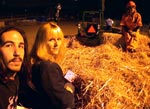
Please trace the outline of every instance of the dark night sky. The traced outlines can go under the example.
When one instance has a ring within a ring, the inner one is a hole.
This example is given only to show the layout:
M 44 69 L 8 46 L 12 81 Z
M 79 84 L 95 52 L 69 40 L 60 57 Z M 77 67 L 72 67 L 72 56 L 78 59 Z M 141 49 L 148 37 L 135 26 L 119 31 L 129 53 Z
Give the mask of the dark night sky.
M 63 14 L 67 13 L 72 14 L 79 13 L 83 10 L 100 10 L 101 4 L 101 0 L 0 0 L 0 15 L 10 15 L 10 13 L 19 14 L 24 13 L 25 8 L 30 14 L 39 13 L 48 14 L 54 10 L 55 6 L 57 3 L 61 3 L 62 5 L 62 10 Z M 125 5 L 128 0 L 105 0 L 105 17 L 110 17 L 120 19 L 121 16 L 125 8 Z M 135 1 L 137 5 L 137 9 L 141 14 L 143 18 L 146 22 L 150 22 L 150 14 L 149 9 L 150 11 L 150 0 L 135 0 Z

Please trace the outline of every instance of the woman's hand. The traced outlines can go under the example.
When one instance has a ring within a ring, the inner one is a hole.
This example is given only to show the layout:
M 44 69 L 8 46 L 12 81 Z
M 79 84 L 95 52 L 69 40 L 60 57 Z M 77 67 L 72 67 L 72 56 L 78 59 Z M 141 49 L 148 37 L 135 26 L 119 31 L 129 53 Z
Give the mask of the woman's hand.
M 64 88 L 68 91 L 72 93 L 74 93 L 75 89 L 74 85 L 71 83 L 67 82 L 64 86 Z

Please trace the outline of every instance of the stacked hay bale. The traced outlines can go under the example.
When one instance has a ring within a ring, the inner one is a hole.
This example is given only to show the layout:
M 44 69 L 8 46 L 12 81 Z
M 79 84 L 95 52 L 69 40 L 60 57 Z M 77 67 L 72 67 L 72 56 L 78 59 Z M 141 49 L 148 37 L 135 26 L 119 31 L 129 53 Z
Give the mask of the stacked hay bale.
M 73 83 L 76 88 L 75 96 L 76 100 L 75 107 L 77 109 L 123 109 L 121 108 L 130 109 L 137 109 L 150 108 L 150 60 L 150 49 L 148 45 L 149 39 L 148 37 L 141 35 L 141 40 L 138 51 L 134 53 L 127 53 L 123 51 L 124 41 L 122 38 L 121 34 L 107 33 L 103 33 L 102 38 L 102 44 L 98 46 L 94 47 L 89 47 L 81 45 L 75 40 L 72 43 L 71 48 L 68 48 L 65 57 L 62 61 L 61 66 L 65 75 L 66 70 L 71 70 L 76 73 L 78 77 Z

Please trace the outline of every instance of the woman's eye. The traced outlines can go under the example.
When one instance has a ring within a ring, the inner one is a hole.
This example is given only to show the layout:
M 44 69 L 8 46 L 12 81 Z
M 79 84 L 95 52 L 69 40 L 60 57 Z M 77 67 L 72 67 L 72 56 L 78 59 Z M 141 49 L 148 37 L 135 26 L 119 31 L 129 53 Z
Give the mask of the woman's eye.
M 56 39 L 59 40 L 61 40 L 61 38 Z
M 54 39 L 49 39 L 49 41 L 54 41 Z

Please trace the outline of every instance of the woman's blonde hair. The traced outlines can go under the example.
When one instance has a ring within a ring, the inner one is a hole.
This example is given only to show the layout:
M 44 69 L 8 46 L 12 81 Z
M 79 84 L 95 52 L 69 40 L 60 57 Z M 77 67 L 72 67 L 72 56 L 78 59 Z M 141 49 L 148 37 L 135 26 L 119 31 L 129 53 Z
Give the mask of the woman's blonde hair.
M 61 29 L 56 23 L 52 22 L 47 22 L 49 23 L 46 23 L 40 26 L 36 35 L 35 42 L 31 51 L 31 60 L 33 63 L 38 61 L 39 60 L 48 60 L 59 63 L 61 60 L 64 54 L 65 49 L 64 42 L 64 35 Z M 59 37 L 60 39 L 61 37 L 62 43 L 60 50 L 58 54 L 54 59 L 54 56 L 53 55 L 48 53 L 46 43 L 47 45 L 47 40 L 51 39 L 49 38 L 51 37 L 55 37 L 55 36 Z M 56 31 L 58 32 L 55 32 Z

